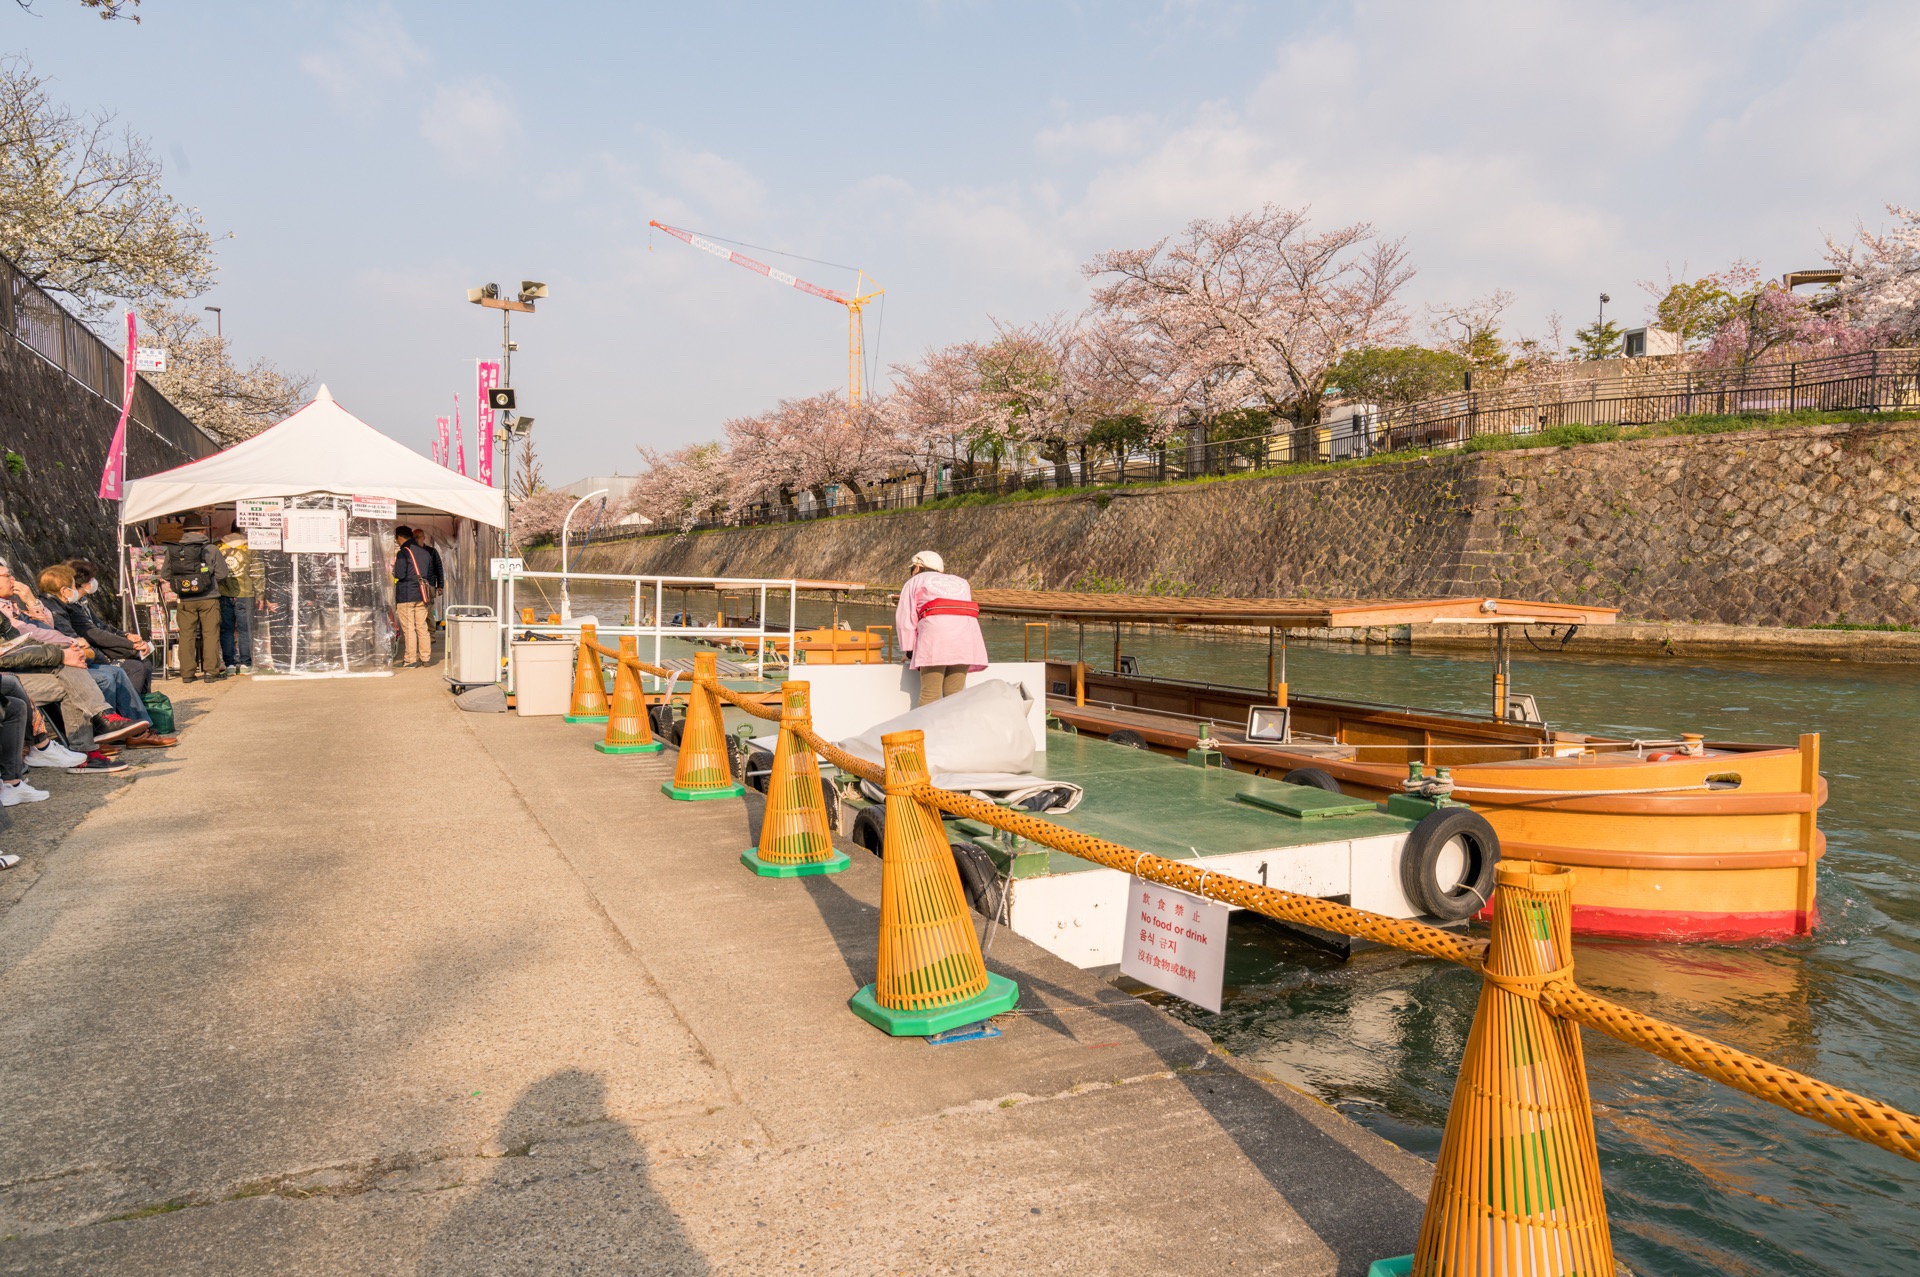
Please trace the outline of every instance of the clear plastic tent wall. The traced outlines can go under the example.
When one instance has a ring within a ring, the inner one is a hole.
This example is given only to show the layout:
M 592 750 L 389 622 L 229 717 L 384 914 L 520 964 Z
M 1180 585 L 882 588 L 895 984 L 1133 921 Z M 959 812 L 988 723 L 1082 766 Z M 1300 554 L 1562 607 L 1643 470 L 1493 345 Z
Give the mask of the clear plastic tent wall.
M 392 668 L 395 631 L 392 613 L 393 520 L 353 517 L 351 497 L 318 493 L 286 498 L 284 510 L 289 517 L 299 511 L 344 511 L 346 552 L 291 552 L 254 546 L 254 556 L 264 569 L 265 595 L 255 606 L 252 625 L 254 670 L 259 673 L 322 676 L 385 673 Z

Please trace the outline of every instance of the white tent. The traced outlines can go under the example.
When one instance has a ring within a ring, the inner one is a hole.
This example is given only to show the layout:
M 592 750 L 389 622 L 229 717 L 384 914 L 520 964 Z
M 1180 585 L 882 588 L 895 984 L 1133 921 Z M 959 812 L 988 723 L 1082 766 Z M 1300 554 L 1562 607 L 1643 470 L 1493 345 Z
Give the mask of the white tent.
M 251 498 L 292 496 L 312 492 L 395 499 L 401 508 L 445 512 L 497 528 L 506 525 L 505 492 L 460 475 L 384 435 L 340 407 L 323 385 L 314 400 L 285 420 L 254 437 L 214 455 L 161 473 L 127 482 L 120 515 L 122 524 L 136 523 L 165 514 Z

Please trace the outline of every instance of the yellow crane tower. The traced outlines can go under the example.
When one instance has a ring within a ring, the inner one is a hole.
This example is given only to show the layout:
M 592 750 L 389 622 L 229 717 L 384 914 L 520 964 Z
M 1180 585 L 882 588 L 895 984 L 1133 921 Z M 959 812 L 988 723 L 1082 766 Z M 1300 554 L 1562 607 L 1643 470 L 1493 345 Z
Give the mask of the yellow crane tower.
M 846 307 L 849 321 L 848 396 L 850 411 L 857 412 L 862 397 L 863 363 L 863 333 L 862 310 L 865 304 L 884 294 L 883 288 L 863 293 L 858 290 L 868 280 L 863 271 L 856 271 L 856 285 L 852 296 L 815 285 L 737 252 L 693 232 L 651 220 L 650 225 L 701 250 L 729 261 L 793 288 Z

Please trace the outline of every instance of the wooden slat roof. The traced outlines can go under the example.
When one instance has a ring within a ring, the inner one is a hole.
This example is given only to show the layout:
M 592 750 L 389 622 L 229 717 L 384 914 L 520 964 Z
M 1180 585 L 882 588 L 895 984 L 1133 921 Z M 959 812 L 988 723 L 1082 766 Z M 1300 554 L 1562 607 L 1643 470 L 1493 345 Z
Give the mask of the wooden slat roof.
M 1243 625 L 1280 628 L 1337 628 L 1441 622 L 1468 623 L 1516 623 L 1523 617 L 1546 624 L 1606 625 L 1615 623 L 1620 609 L 1481 597 L 1415 599 L 1411 600 L 1174 597 L 1030 590 L 976 589 L 972 592 L 983 613 L 1092 622 Z

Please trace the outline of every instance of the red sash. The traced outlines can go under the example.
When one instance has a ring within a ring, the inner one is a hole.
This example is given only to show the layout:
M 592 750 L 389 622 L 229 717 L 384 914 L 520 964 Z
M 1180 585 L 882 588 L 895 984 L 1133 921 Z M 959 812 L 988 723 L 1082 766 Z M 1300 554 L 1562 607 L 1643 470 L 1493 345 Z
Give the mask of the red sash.
M 930 616 L 945 615 L 979 617 L 979 608 L 976 602 L 947 598 L 931 598 L 918 605 L 915 618 L 923 620 Z

